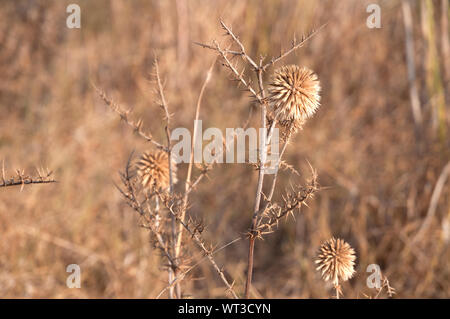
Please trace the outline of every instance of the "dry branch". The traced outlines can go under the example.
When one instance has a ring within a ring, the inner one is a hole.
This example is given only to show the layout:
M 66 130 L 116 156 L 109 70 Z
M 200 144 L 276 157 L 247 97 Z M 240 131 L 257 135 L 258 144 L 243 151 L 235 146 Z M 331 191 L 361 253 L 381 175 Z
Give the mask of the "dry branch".
M 23 170 L 16 170 L 16 175 L 7 178 L 5 169 L 3 161 L 2 169 L 2 173 L 0 183 L 0 187 L 4 187 L 21 186 L 21 191 L 25 185 L 34 184 L 41 184 L 56 183 L 57 181 L 53 179 L 53 172 L 47 169 L 46 172 L 37 169 L 37 176 L 30 176 L 25 174 Z
M 148 132 L 144 132 L 143 127 L 143 123 L 142 119 L 134 120 L 129 117 L 131 110 L 124 110 L 116 103 L 111 99 L 107 97 L 105 92 L 101 90 L 92 84 L 94 88 L 97 92 L 102 100 L 115 112 L 119 115 L 122 120 L 133 129 L 136 133 L 147 141 L 152 143 L 159 149 L 163 150 L 167 152 L 168 151 L 166 147 L 154 140 L 152 135 Z
M 229 282 L 225 275 L 223 271 L 216 262 L 213 257 L 213 248 L 208 248 L 204 240 L 201 236 L 202 228 L 197 223 L 193 228 L 191 225 L 195 224 L 192 220 L 185 222 L 181 220 L 180 215 L 181 215 L 180 210 L 184 210 L 184 206 L 178 206 L 173 204 L 169 197 L 162 193 L 158 193 L 158 195 L 161 200 L 170 213 L 172 214 L 178 223 L 180 223 L 208 259 L 226 286 L 228 290 L 236 300 L 238 297 L 233 288 L 233 284 Z
M 284 52 L 280 52 L 280 54 L 276 57 L 272 58 L 271 61 L 262 66 L 262 70 L 265 71 L 271 66 L 289 55 L 295 51 L 300 48 L 310 39 L 315 35 L 323 28 L 328 24 L 323 24 L 318 28 L 314 30 L 314 28 L 309 34 L 305 35 L 307 36 L 303 35 L 300 41 L 301 42 L 297 42 L 296 38 L 294 37 L 291 48 L 288 50 Z

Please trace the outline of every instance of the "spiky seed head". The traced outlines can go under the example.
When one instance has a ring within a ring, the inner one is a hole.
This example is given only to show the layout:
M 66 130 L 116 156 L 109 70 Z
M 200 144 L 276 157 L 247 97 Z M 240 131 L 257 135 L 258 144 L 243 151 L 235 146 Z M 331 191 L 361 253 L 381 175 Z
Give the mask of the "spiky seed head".
M 321 245 L 315 263 L 319 266 L 315 269 L 321 271 L 322 277 L 325 281 L 331 280 L 335 287 L 339 286 L 339 281 L 345 282 L 352 277 L 355 272 L 354 267 L 356 258 L 354 249 L 347 243 L 344 240 L 340 239 L 331 238 Z
M 301 127 L 307 119 L 313 115 L 320 105 L 320 84 L 317 75 L 311 70 L 305 67 L 300 67 L 296 65 L 283 66 L 275 71 L 269 86 L 269 103 L 271 111 L 278 117 L 278 121 L 282 126 L 291 127 L 295 130 Z
M 170 185 L 170 174 L 168 156 L 167 152 L 163 151 L 158 151 L 153 153 L 149 151 L 142 153 L 139 161 L 136 166 L 138 175 L 140 177 L 143 188 L 150 191 L 155 190 L 164 191 L 168 189 Z M 177 167 L 175 163 L 172 159 L 172 174 L 173 184 L 177 183 L 176 172 Z

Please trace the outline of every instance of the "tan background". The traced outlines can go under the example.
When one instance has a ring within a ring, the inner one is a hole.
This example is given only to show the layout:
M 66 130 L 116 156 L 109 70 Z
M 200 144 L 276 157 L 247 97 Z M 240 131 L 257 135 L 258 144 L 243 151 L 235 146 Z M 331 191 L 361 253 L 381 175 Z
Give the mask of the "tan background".
M 253 296 L 273 298 L 329 298 L 333 291 L 322 282 L 314 268 L 313 258 L 321 242 L 332 236 L 345 238 L 357 251 L 357 276 L 343 287 L 345 297 L 374 296 L 376 291 L 366 288 L 366 266 L 378 263 L 399 297 L 450 297 L 449 241 L 450 191 L 447 181 L 439 198 L 437 208 L 424 237 L 412 243 L 426 216 L 437 180 L 449 158 L 448 105 L 448 59 L 445 66 L 445 37 L 443 31 L 442 1 L 413 1 L 412 6 L 417 82 L 424 121 L 420 133 L 424 145 L 419 149 L 410 105 L 405 52 L 405 32 L 400 1 L 379 1 L 382 11 L 382 29 L 368 29 L 366 7 L 370 1 L 189 1 L 187 7 L 180 1 L 78 1 L 1 1 L 0 9 L 0 160 L 4 160 L 8 175 L 21 167 L 31 174 L 36 166 L 53 169 L 59 184 L 0 189 L 0 297 L 107 297 L 154 298 L 166 285 L 167 275 L 161 267 L 159 253 L 150 246 L 146 231 L 140 228 L 136 214 L 128 208 L 113 185 L 132 150 L 139 153 L 149 147 L 127 127 L 104 104 L 91 86 L 91 80 L 125 108 L 131 107 L 158 139 L 163 140 L 162 112 L 154 102 L 152 75 L 153 53 L 158 54 L 167 97 L 175 126 L 192 128 L 196 101 L 207 69 L 215 55 L 191 42 L 224 41 L 219 18 L 231 25 L 253 57 L 263 53 L 270 58 L 289 46 L 295 33 L 298 37 L 316 27 L 328 23 L 307 45 L 284 62 L 308 66 L 316 71 L 323 87 L 322 105 L 317 114 L 295 138 L 287 153 L 288 162 L 301 172 L 301 178 L 282 171 L 277 199 L 292 182 L 303 182 L 309 175 L 307 160 L 317 171 L 323 188 L 295 218 L 281 223 L 278 231 L 256 244 Z M 221 245 L 244 233 L 249 226 L 257 175 L 251 166 L 233 164 L 217 167 L 191 197 L 191 215 L 203 218 L 207 227 L 203 235 L 214 245 Z M 201 116 L 204 127 L 241 127 L 252 99 L 238 88 L 218 63 L 205 93 Z M 183 292 L 194 297 L 226 297 L 225 288 L 208 262 L 204 260 L 191 274 Z M 216 257 L 241 294 L 244 288 L 247 242 L 241 241 L 219 253 Z M 81 6 L 81 30 L 65 28 L 66 5 L 74 2 Z M 80 264 L 82 273 L 82 289 L 66 288 L 66 266 L 72 263 Z M 179 179 L 185 178 L 186 164 L 180 166 Z M 192 248 L 194 261 L 199 259 L 198 251 Z M 251 125 L 258 126 L 256 115 Z

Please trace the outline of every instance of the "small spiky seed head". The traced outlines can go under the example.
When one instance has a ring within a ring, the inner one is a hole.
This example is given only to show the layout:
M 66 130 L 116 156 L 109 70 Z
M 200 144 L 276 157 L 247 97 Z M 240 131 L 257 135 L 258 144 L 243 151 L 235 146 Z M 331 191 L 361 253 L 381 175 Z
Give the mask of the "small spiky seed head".
M 275 71 L 269 86 L 269 103 L 271 110 L 278 118 L 279 123 L 283 126 L 293 126 L 295 130 L 301 127 L 307 119 L 313 115 L 320 105 L 320 84 L 317 75 L 311 70 L 305 67 L 300 67 L 296 65 L 283 66 Z
M 347 243 L 344 240 L 332 238 L 322 244 L 319 250 L 317 258 L 315 262 L 318 266 L 316 270 L 321 271 L 322 277 L 325 281 L 332 281 L 335 287 L 339 286 L 339 281 L 345 282 L 352 277 L 355 272 L 354 267 L 356 258 L 354 249 Z
M 137 165 L 137 172 L 139 177 L 140 177 L 143 188 L 150 191 L 155 190 L 167 190 L 170 185 L 170 174 L 168 156 L 167 152 L 163 151 L 158 151 L 155 153 L 148 151 L 143 153 Z M 172 174 L 173 184 L 177 183 L 176 172 L 177 167 L 175 163 L 172 159 Z

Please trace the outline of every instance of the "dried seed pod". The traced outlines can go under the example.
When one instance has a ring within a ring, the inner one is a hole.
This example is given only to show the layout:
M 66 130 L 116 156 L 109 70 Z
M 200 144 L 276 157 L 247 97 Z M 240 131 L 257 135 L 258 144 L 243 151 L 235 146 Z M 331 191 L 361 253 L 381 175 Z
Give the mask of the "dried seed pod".
M 305 67 L 300 67 L 296 65 L 288 65 L 280 68 L 275 71 L 269 86 L 269 102 L 270 108 L 274 115 L 278 117 L 278 122 L 283 126 L 292 128 L 294 131 L 302 127 L 306 120 L 314 114 L 320 105 L 320 84 L 317 75 L 311 70 Z
M 142 186 L 148 190 L 167 190 L 170 185 L 170 174 L 168 156 L 167 152 L 163 151 L 158 151 L 155 153 L 147 152 L 143 153 L 137 165 L 137 171 L 138 175 L 141 179 Z M 176 163 L 172 160 L 172 172 L 173 184 L 177 183 L 176 172 Z
M 318 256 L 315 262 L 318 266 L 316 270 L 321 271 L 322 277 L 325 281 L 331 280 L 336 288 L 339 286 L 339 281 L 345 282 L 352 277 L 355 272 L 354 267 L 356 258 L 354 249 L 347 243 L 344 240 L 332 238 L 322 244 L 319 250 Z

